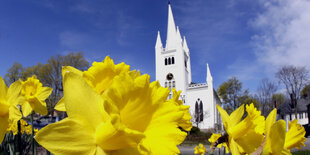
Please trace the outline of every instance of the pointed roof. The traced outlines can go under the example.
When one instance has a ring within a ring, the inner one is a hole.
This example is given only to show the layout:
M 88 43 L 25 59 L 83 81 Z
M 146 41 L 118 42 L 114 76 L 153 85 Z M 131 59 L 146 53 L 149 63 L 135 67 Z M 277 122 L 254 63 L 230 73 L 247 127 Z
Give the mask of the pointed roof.
M 158 48 L 158 47 L 161 48 L 162 47 L 162 43 L 160 35 L 160 34 L 159 30 L 158 33 L 155 47 Z
M 182 40 L 182 39 L 179 28 L 177 25 L 177 37 L 178 41 L 180 41 L 182 45 Z
M 168 22 L 167 33 L 166 48 L 165 46 L 166 50 L 167 50 L 175 48 L 176 38 L 177 40 L 176 28 L 172 12 L 171 6 L 172 5 L 168 4 Z
M 206 81 L 213 81 L 213 80 L 210 70 L 208 63 L 207 64 L 207 74 Z
M 189 52 L 189 50 L 185 36 L 183 38 L 183 49 L 187 52 Z

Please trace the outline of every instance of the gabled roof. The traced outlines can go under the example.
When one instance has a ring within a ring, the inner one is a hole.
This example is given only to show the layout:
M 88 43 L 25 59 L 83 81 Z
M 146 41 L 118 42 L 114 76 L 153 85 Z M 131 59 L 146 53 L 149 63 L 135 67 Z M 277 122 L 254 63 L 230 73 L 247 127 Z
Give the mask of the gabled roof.
M 283 115 L 287 114 L 291 114 L 295 112 L 294 107 L 290 102 L 291 101 L 286 101 L 286 102 L 282 104 L 277 108 L 278 110 L 277 109 L 278 114 Z M 307 111 L 307 107 L 310 103 L 310 99 L 299 99 L 297 104 L 297 111 L 298 113 L 305 112 Z

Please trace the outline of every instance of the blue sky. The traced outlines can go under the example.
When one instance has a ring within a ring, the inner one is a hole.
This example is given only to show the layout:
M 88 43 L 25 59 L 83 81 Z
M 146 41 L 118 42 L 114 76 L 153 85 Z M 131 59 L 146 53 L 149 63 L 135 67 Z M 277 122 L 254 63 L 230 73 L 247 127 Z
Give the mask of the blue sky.
M 131 65 L 133 69 L 138 69 L 151 75 L 151 80 L 155 80 L 155 46 L 157 31 L 161 32 L 162 41 L 165 41 L 166 35 L 168 9 L 167 0 L 117 0 L 39 0 L 8 0 L 0 2 L 0 75 L 4 76 L 7 70 L 16 61 L 26 67 L 37 64 L 38 62 L 45 63 L 49 57 L 59 54 L 63 55 L 69 52 L 83 51 L 88 61 L 102 61 L 108 54 L 118 63 L 123 61 Z M 171 2 L 176 25 L 180 26 L 181 36 L 185 35 L 191 54 L 192 71 L 193 81 L 198 82 L 204 82 L 206 74 L 206 63 L 209 63 L 216 88 L 230 77 L 237 76 L 243 83 L 244 88 L 249 88 L 254 93 L 261 79 L 267 77 L 273 80 L 275 71 L 283 65 L 290 64 L 310 67 L 310 2 L 306 0 L 255 0 L 175 0 Z

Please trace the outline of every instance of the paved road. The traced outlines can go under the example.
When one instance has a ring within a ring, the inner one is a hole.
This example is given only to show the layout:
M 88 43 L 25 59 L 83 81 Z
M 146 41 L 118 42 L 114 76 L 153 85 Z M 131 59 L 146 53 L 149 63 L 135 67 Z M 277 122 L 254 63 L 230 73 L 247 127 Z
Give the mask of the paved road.
M 195 146 L 179 146 L 180 152 L 181 150 L 181 155 L 192 155 L 194 154 L 194 150 Z M 303 149 L 310 150 L 310 137 L 308 138 L 307 139 L 305 143 L 306 146 L 301 149 Z M 208 152 L 210 152 L 210 149 L 211 151 L 209 144 L 208 146 L 204 146 L 206 147 Z M 218 151 L 217 151 L 213 154 L 218 155 Z M 221 154 L 223 154 L 223 150 L 222 149 Z

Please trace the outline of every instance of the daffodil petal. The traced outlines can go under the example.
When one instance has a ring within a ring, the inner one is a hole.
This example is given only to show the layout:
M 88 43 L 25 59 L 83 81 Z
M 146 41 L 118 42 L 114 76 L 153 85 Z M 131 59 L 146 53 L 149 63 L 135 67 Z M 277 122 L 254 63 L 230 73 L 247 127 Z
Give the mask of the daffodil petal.
M 95 154 L 97 147 L 95 141 L 94 135 L 91 134 L 91 129 L 85 124 L 81 121 L 76 120 L 68 118 L 66 118 L 60 121 L 49 125 L 40 130 L 35 137 L 36 141 L 45 148 L 54 154 L 61 155 L 91 154 Z
M 212 148 L 214 143 L 222 136 L 221 133 L 215 134 L 214 132 L 209 139 L 207 140 L 211 143 L 210 148 Z M 219 145 L 218 144 L 218 146 L 219 146 Z
M 286 134 L 285 142 L 285 146 L 283 146 L 287 149 L 297 148 L 301 149 L 301 146 L 305 146 L 304 142 L 306 141 L 306 138 L 304 137 L 306 133 L 304 127 L 297 123 L 298 122 L 297 120 L 293 120 L 293 121 L 289 123 L 289 130 Z
M 5 117 L 0 117 L 0 144 L 1 144 L 5 135 L 9 124 L 8 120 L 8 116 L 3 116 Z
M 240 152 L 238 148 L 238 145 L 232 138 L 229 144 L 231 152 L 233 155 L 240 155 Z
M 65 97 L 62 97 L 55 106 L 54 109 L 58 110 L 59 111 L 66 111 L 65 107 L 64 98 Z
M 257 133 L 253 130 L 249 132 L 245 135 L 235 140 L 236 144 L 237 142 L 239 146 L 242 147 L 243 150 L 248 154 L 249 154 L 255 151 L 261 144 L 264 140 L 264 136 L 261 134 Z
M 277 111 L 277 109 L 275 109 L 271 111 L 268 116 L 266 120 L 266 134 L 268 135 L 270 131 L 271 126 L 275 123 L 276 119 Z
M 83 72 L 71 66 L 63 66 L 62 69 L 62 76 L 64 77 L 65 74 L 69 72 L 71 72 L 81 76 L 83 76 Z
M 153 154 L 179 154 L 180 152 L 176 145 L 178 145 L 183 142 L 187 134 L 176 127 L 177 126 L 171 125 L 162 125 L 162 127 L 156 127 L 149 129 L 147 129 L 145 133 L 146 137 L 142 142 L 146 147 L 150 149 L 152 155 Z
M 22 112 L 24 117 L 27 117 L 32 111 L 34 107 L 35 106 L 32 107 L 29 102 L 26 102 L 22 104 Z
M 4 81 L 0 75 L 0 102 L 3 102 L 7 100 L 7 95 L 6 97 L 7 93 L 7 89 L 8 89 Z
M 8 87 L 7 97 L 8 95 L 8 100 L 10 103 L 11 104 L 17 105 L 18 104 L 17 100 L 19 95 L 21 91 L 22 85 L 21 86 L 21 81 L 19 80 L 17 81 L 16 81 L 10 85 L 9 89 Z
M 40 101 L 44 101 L 48 98 L 51 93 L 52 93 L 53 89 L 49 87 L 42 87 L 41 91 L 38 95 L 37 97 Z
M 47 115 L 48 111 L 47 112 L 46 102 L 45 101 L 41 101 L 36 98 L 36 100 L 37 101 L 33 102 L 34 106 L 34 109 L 33 110 L 38 113 L 42 115 Z
M 221 116 L 223 122 L 224 128 L 225 126 L 226 132 L 230 127 L 230 118 L 226 111 L 223 109 L 218 105 L 216 105 L 217 108 Z
M 96 148 L 96 152 L 95 155 L 107 155 L 107 154 L 101 147 L 97 146 Z
M 98 125 L 102 122 L 106 122 L 104 121 L 110 118 L 109 117 L 103 110 L 103 101 L 101 97 L 91 88 L 81 76 L 72 72 L 67 72 L 64 77 L 64 85 L 65 107 L 67 111 L 68 116 L 73 118 L 76 117 L 81 117 L 86 119 L 92 126 L 94 130 L 96 129 L 97 125 Z
M 284 120 L 279 120 L 271 126 L 270 134 L 269 138 L 270 137 L 272 148 L 272 153 L 275 154 L 279 154 L 281 153 L 285 142 L 286 136 L 286 124 Z
M 129 147 L 137 147 L 138 143 L 142 140 L 141 139 L 145 137 L 143 133 L 127 128 L 122 124 L 119 116 L 117 115 L 112 115 L 110 120 L 106 122 L 102 123 L 97 127 L 96 134 L 96 143 L 104 150 L 117 150 Z
M 241 105 L 241 106 L 234 111 L 233 111 L 229 117 L 230 118 L 230 122 L 231 126 L 233 126 L 240 122 L 241 118 L 243 117 L 244 111 L 244 105 Z
M 22 115 L 19 109 L 16 105 L 13 105 L 9 107 L 9 121 L 11 122 L 15 122 L 21 119 L 22 117 Z
M 126 148 L 112 151 L 105 151 L 109 154 L 122 155 L 136 155 L 141 154 L 137 148 L 138 147 L 134 147 L 130 148 Z
M 98 94 L 102 94 L 106 89 L 110 87 L 110 86 L 113 82 L 113 78 L 118 75 L 122 72 L 128 72 L 130 67 L 129 66 L 122 63 L 118 65 L 115 65 L 113 60 L 108 56 L 103 60 L 105 61 L 101 62 L 94 62 L 90 68 L 86 71 L 83 74 L 84 79 L 86 80 L 89 85 L 91 85 Z

